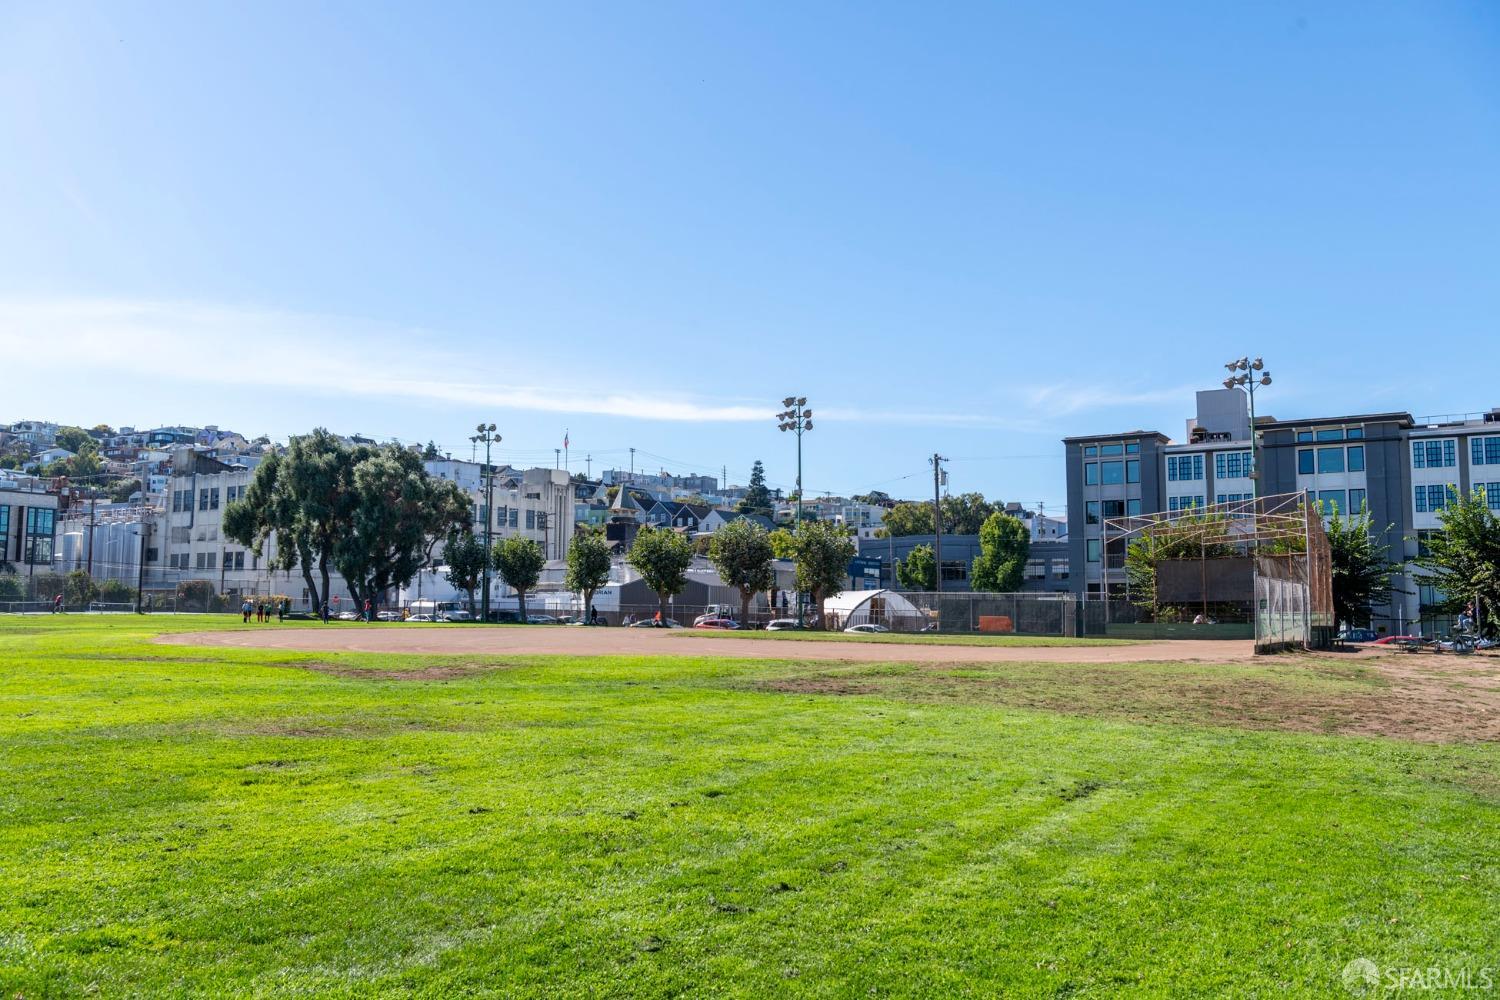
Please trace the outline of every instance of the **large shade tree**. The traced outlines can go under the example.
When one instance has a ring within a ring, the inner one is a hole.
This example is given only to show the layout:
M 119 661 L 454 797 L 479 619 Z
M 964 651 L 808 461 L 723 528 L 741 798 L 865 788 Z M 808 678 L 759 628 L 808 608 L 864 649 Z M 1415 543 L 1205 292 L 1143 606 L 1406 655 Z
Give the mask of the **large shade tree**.
M 608 544 L 597 532 L 580 533 L 570 545 L 567 556 L 567 567 L 565 581 L 567 589 L 581 594 L 584 602 L 584 621 L 592 621 L 592 604 L 595 593 L 608 582 L 612 563 Z
M 493 565 L 503 581 L 517 593 L 520 619 L 523 623 L 528 621 L 526 595 L 536 586 L 545 563 L 545 556 L 539 543 L 532 539 L 520 536 L 512 536 L 494 545 L 492 552 Z
M 1467 494 L 1450 496 L 1448 504 L 1437 515 L 1442 530 L 1426 539 L 1425 552 L 1414 561 L 1425 574 L 1424 582 L 1432 584 L 1443 597 L 1436 610 L 1459 612 L 1471 601 L 1477 601 L 1481 625 L 1487 634 L 1492 633 L 1500 616 L 1500 518 L 1489 508 L 1484 491 L 1476 490 Z
M 664 620 L 667 616 L 669 598 L 682 591 L 686 583 L 686 575 L 694 554 L 692 543 L 687 538 L 669 529 L 646 526 L 639 531 L 627 557 L 627 562 L 639 573 L 646 584 L 658 597 L 659 610 Z
M 896 560 L 896 575 L 898 583 L 904 590 L 931 591 L 936 590 L 936 566 L 933 546 L 924 544 L 912 547 L 905 560 Z
M 944 534 L 978 535 L 985 520 L 1000 508 L 979 494 L 974 492 L 943 497 L 940 502 Z M 923 501 L 910 501 L 896 504 L 885 512 L 881 522 L 881 535 L 894 537 L 934 534 L 933 504 Z
M 772 566 L 773 552 L 769 534 L 764 527 L 749 518 L 739 518 L 726 525 L 713 534 L 709 550 L 709 557 L 724 583 L 736 589 L 740 596 L 740 624 L 748 624 L 750 602 L 757 592 L 770 590 L 776 583 Z
M 1336 510 L 1326 526 L 1331 558 L 1331 585 L 1336 621 L 1352 626 L 1369 624 L 1371 605 L 1384 603 L 1389 600 L 1392 574 L 1401 567 L 1388 559 L 1389 546 L 1385 541 L 1389 526 L 1377 536 L 1372 533 L 1371 515 L 1365 505 L 1360 511 L 1342 517 Z
M 319 427 L 309 434 L 291 438 L 285 453 L 268 455 L 259 463 L 242 499 L 227 505 L 222 526 L 226 537 L 250 548 L 257 556 L 263 555 L 267 541 L 274 538 L 274 551 L 267 560 L 270 569 L 284 571 L 300 570 L 315 609 L 330 601 L 330 576 L 335 545 L 348 525 L 348 495 L 355 455 L 329 432 Z
M 433 540 L 465 527 L 470 521 L 470 500 L 455 482 L 427 475 L 419 455 L 395 445 L 378 448 L 356 448 L 343 507 L 346 512 L 346 529 L 336 541 L 333 554 L 335 568 L 343 575 L 357 607 L 367 600 L 374 604 L 391 588 L 405 584 L 416 574 Z
M 489 553 L 483 542 L 470 531 L 451 533 L 444 545 L 442 556 L 447 566 L 445 576 L 449 583 L 466 594 L 469 610 L 474 610 L 474 592 L 481 584 L 484 571 L 489 564 Z
M 981 553 L 973 562 L 971 573 L 971 586 L 974 591 L 1001 593 L 1014 593 L 1021 589 L 1024 579 L 1024 570 L 1030 548 L 1030 532 L 1024 522 L 1010 515 L 998 512 L 988 516 L 979 530 Z
M 843 526 L 817 521 L 803 523 L 796 536 L 796 577 L 799 590 L 810 593 L 818 613 L 818 628 L 826 628 L 824 605 L 827 597 L 842 590 L 848 578 L 848 567 L 858 548 Z

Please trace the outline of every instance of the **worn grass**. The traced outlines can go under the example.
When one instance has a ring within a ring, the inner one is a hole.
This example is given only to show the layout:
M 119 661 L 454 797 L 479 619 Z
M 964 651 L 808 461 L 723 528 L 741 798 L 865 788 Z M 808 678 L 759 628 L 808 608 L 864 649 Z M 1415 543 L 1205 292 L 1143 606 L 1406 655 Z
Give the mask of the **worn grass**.
M 1364 695 L 1379 682 L 1360 668 L 1306 670 L 1295 659 L 1252 666 L 985 664 L 983 679 L 1020 678 L 1034 691 L 1055 671 L 1059 702 L 1029 707 L 936 691 L 905 664 L 847 666 L 866 689 L 841 696 L 804 686 L 828 675 L 829 666 L 702 657 L 509 660 L 162 647 L 147 641 L 156 630 L 205 628 L 202 619 L 0 620 L 0 996 L 109 996 L 1342 996 L 1342 967 L 1361 955 L 1384 967 L 1476 969 L 1500 964 L 1497 747 L 1247 729 L 1187 708 L 1161 718 L 1112 715 L 1106 690 L 1077 672 L 1113 671 L 1127 702 L 1205 676 L 1232 692 L 1272 684 L 1325 697 Z
M 1033 648 L 1088 646 L 1125 646 L 1138 644 L 1141 640 L 1044 636 L 923 633 L 853 633 L 806 630 L 773 631 L 755 630 L 720 630 L 685 628 L 671 630 L 667 633 L 675 637 L 718 639 L 751 639 L 771 641 L 825 641 L 884 644 L 901 644 L 939 646 L 985 646 Z

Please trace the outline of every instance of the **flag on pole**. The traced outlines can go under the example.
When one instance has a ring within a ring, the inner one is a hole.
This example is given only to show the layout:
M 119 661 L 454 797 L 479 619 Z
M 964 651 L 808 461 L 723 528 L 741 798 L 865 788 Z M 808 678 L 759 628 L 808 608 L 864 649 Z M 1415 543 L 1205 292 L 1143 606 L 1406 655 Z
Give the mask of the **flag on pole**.
M 565 434 L 563 446 L 566 450 L 569 446 L 569 435 L 568 430 L 565 429 Z

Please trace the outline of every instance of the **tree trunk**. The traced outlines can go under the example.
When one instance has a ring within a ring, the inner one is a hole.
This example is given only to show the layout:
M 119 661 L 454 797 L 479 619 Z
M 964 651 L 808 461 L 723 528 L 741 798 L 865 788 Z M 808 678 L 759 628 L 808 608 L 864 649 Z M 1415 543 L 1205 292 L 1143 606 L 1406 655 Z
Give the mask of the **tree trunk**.
M 739 624 L 743 627 L 748 627 L 749 611 L 750 604 L 752 597 L 752 592 L 747 589 L 741 589 L 741 612 Z
M 813 595 L 815 605 L 817 609 L 818 619 L 818 630 L 823 631 L 827 631 L 827 625 L 826 616 L 824 608 L 824 596 L 822 591 L 815 591 Z
M 668 594 L 664 591 L 658 591 L 659 605 L 659 611 L 663 624 L 668 619 Z
M 519 615 L 521 623 L 529 623 L 529 617 L 527 613 L 526 596 L 525 590 L 516 587 L 517 592 L 519 609 Z
M 319 598 L 318 589 L 317 585 L 313 577 L 311 568 L 307 563 L 302 563 L 301 566 L 303 578 L 307 588 L 315 609 L 319 606 L 318 602 Z
M 594 590 L 590 589 L 584 591 L 585 601 L 584 620 L 587 624 L 592 621 L 592 602 L 594 594 Z
M 330 585 L 330 576 L 327 557 L 325 553 L 319 557 L 319 566 L 322 584 L 321 591 L 321 602 L 314 609 L 321 614 L 321 606 L 330 602 L 331 597 L 329 593 Z

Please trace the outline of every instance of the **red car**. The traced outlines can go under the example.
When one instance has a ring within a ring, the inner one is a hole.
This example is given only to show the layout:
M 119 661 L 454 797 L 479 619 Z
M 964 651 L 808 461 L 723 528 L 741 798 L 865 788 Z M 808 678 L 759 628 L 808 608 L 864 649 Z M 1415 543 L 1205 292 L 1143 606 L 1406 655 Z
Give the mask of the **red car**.
M 1403 635 L 1387 635 L 1375 640 L 1373 644 L 1389 644 L 1399 641 L 1424 641 L 1423 637 L 1419 636 Z
M 730 630 L 738 630 L 739 626 L 737 622 L 732 619 L 726 618 L 707 618 L 695 622 L 695 628 Z

